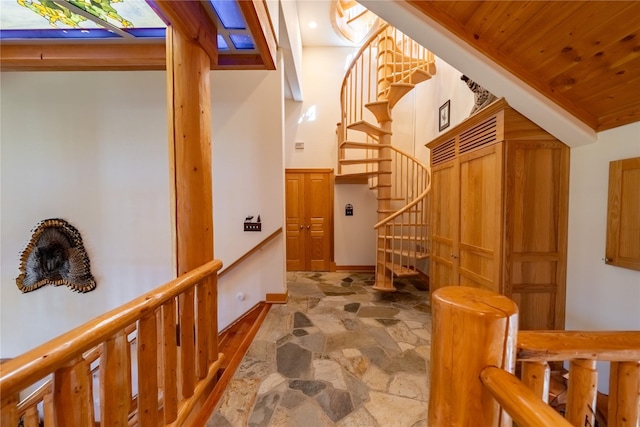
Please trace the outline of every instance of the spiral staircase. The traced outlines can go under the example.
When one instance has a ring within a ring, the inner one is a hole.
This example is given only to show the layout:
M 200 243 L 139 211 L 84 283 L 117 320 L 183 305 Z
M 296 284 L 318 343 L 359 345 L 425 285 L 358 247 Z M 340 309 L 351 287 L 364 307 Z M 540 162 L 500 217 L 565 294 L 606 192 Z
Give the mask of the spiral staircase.
M 430 186 L 430 175 L 428 167 L 410 154 L 394 146 L 392 116 L 394 106 L 419 83 L 430 79 L 435 73 L 435 61 L 432 53 L 394 28 L 385 23 L 373 33 L 351 62 L 344 78 L 341 90 L 341 120 L 338 124 L 338 171 L 335 182 L 366 182 L 377 195 L 378 222 L 374 227 L 376 231 L 376 282 L 373 289 L 389 292 L 396 291 L 392 279 L 419 275 L 418 267 L 428 256 L 428 194 Z

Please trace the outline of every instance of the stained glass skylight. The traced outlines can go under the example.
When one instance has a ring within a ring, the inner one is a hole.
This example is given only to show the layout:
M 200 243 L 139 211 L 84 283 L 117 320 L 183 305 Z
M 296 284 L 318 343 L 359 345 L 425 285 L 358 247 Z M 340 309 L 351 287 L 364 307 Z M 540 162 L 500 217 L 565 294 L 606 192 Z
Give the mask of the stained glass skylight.
M 144 0 L 0 0 L 0 37 L 4 39 L 17 38 L 97 38 L 120 37 L 163 37 L 166 26 Z
M 47 39 L 108 39 L 165 38 L 166 26 L 162 19 L 157 15 L 152 7 L 154 1 L 140 0 L 0 0 L 0 40 Z M 233 53 L 237 50 L 247 51 L 256 49 L 252 36 L 247 30 L 246 22 L 236 0 L 210 0 L 209 14 L 217 28 L 219 50 L 224 53 Z

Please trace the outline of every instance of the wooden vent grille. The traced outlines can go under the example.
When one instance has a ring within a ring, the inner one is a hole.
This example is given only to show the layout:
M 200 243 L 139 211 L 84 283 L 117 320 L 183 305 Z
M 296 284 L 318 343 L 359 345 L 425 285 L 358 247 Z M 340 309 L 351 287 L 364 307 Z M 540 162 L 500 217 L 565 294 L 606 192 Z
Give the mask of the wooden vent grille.
M 496 142 L 497 138 L 497 119 L 495 115 L 474 127 L 460 134 L 459 149 L 460 154 L 475 150 L 482 147 Z
M 455 139 L 451 139 L 440 145 L 436 147 L 432 150 L 432 165 L 437 165 L 445 162 L 454 158 L 455 156 Z

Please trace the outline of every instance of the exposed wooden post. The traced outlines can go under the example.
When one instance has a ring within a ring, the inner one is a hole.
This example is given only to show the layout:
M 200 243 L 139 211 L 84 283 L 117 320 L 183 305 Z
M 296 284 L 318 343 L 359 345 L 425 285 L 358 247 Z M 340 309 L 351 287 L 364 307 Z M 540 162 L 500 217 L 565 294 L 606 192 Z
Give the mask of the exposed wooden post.
M 213 259 L 213 203 L 212 199 L 210 63 L 212 59 L 200 45 L 183 33 L 170 26 L 167 30 L 167 70 L 169 125 L 169 146 L 174 187 L 174 214 L 176 237 L 177 274 L 181 275 Z M 213 330 L 197 330 L 199 349 L 205 348 L 204 355 L 200 352 L 198 360 L 194 360 L 194 290 L 180 297 L 179 316 L 181 339 L 180 353 L 181 373 L 181 397 L 190 397 L 193 393 L 196 375 L 194 363 L 198 362 L 198 378 L 204 378 L 207 371 L 206 360 L 217 357 L 217 317 L 208 325 L 201 324 L 201 328 L 209 327 Z M 216 292 L 217 282 L 215 277 L 204 280 L 199 289 L 206 288 Z M 198 292 L 199 308 L 202 312 L 206 305 L 200 297 L 204 292 Z M 169 418 L 174 418 L 171 412 Z M 186 307 L 187 313 L 182 312 Z
M 610 427 L 634 427 L 638 421 L 640 416 L 640 362 L 612 362 L 611 365 L 608 410 L 608 416 L 607 425 Z
M 140 427 L 156 427 L 158 424 L 158 389 L 157 366 L 157 335 L 156 316 L 154 312 L 147 314 L 138 321 L 138 419 Z
M 17 407 L 19 399 L 19 395 L 17 393 L 10 396 L 2 396 L 1 404 L 1 408 L 0 425 L 5 426 L 18 426 L 18 418 Z
M 597 391 L 597 380 L 596 361 L 588 359 L 575 359 L 570 362 L 568 386 L 567 399 L 566 419 L 574 426 L 595 426 L 595 415 Z
M 488 390 L 484 388 L 480 380 L 480 372 L 487 366 L 495 366 L 513 374 L 515 366 L 515 358 L 518 318 L 518 312 L 516 304 L 506 297 L 487 290 L 460 286 L 453 286 L 437 289 L 432 295 L 431 391 L 429 407 L 429 426 L 435 427 L 478 426 L 476 427 L 509 425 L 510 419 L 501 409 Z

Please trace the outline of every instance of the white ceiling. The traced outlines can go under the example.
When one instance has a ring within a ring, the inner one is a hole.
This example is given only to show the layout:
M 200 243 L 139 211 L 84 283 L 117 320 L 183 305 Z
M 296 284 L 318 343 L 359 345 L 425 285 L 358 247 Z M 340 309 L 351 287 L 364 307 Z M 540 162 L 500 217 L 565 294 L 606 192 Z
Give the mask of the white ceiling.
M 338 35 L 332 23 L 331 14 L 332 9 L 331 6 L 333 2 L 330 0 L 297 0 L 298 15 L 300 26 L 302 45 L 306 47 L 319 46 L 354 46 L 351 42 Z M 308 26 L 311 21 L 317 22 L 317 27 L 313 29 Z

